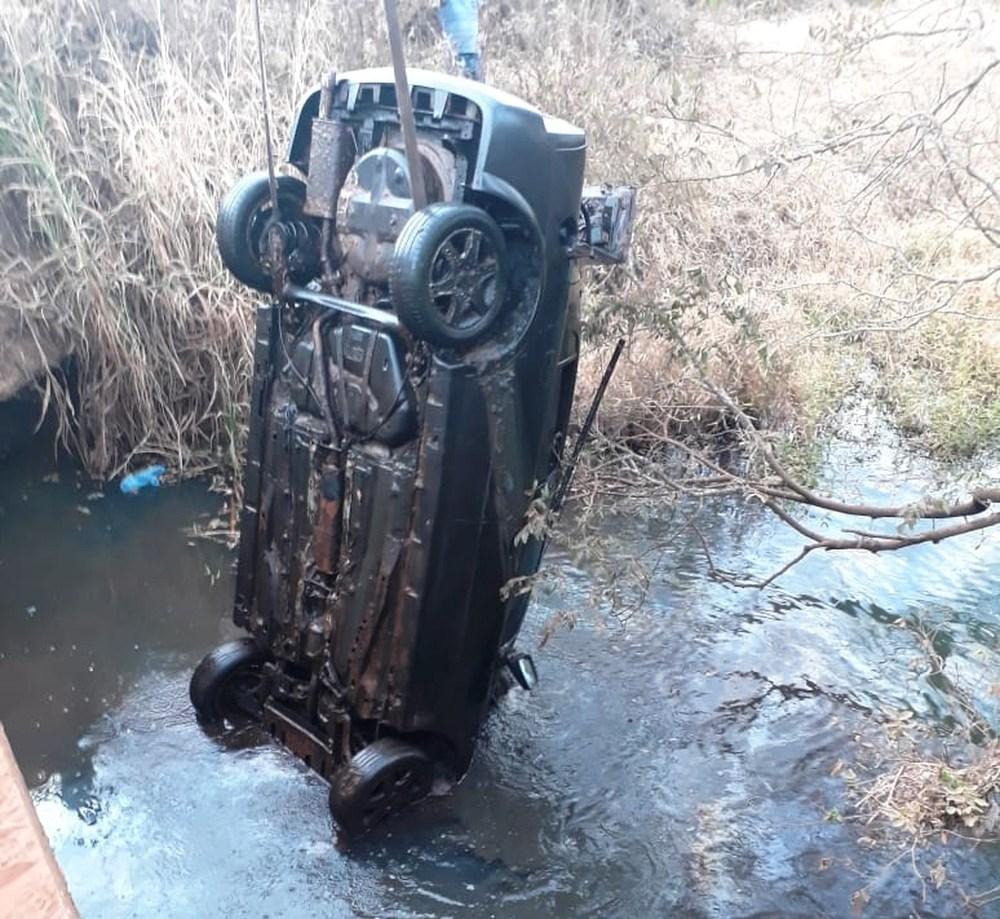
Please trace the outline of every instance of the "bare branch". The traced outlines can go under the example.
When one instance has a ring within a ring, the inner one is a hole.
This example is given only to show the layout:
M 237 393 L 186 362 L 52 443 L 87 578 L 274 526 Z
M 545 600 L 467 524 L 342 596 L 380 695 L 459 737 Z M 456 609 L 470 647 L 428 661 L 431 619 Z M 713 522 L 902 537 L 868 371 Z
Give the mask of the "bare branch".
M 756 586 L 762 588 L 768 586 L 815 550 L 862 550 L 874 553 L 893 551 L 926 543 L 934 543 L 978 531 L 1000 524 L 1000 510 L 989 511 L 994 506 L 1000 506 L 1000 487 L 977 488 L 967 499 L 952 503 L 931 499 L 897 505 L 875 505 L 850 503 L 820 494 L 799 482 L 786 468 L 757 429 L 753 421 L 733 398 L 703 373 L 698 360 L 680 331 L 674 328 L 675 341 L 693 368 L 698 372 L 702 385 L 711 392 L 736 420 L 747 439 L 760 454 L 769 468 L 776 474 L 781 487 L 741 478 L 747 491 L 757 496 L 768 510 L 807 540 L 798 555 Z M 780 501 L 787 501 L 843 515 L 873 519 L 899 519 L 912 525 L 921 520 L 962 520 L 950 525 L 926 530 L 883 534 L 846 528 L 843 536 L 829 536 L 812 529 L 781 506 Z M 716 471 L 722 471 L 716 464 L 709 464 Z

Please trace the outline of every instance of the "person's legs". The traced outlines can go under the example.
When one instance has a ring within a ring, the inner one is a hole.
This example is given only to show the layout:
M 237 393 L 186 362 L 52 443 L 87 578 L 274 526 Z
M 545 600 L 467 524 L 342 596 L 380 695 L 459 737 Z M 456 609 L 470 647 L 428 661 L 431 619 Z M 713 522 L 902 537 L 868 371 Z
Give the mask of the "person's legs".
M 471 53 L 459 54 L 458 57 L 462 70 L 463 76 L 477 81 L 482 79 L 481 60 L 479 52 Z
M 440 0 L 439 19 L 446 35 L 452 44 L 465 76 L 476 80 L 481 79 L 481 65 L 478 42 L 479 38 L 478 17 L 479 0 Z

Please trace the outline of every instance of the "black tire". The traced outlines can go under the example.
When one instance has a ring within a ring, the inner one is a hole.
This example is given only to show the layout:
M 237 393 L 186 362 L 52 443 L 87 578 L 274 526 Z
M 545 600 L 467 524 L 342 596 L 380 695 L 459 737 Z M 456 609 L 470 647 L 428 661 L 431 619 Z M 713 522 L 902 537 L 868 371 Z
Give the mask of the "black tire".
M 423 751 L 413 745 L 394 738 L 382 738 L 365 747 L 334 775 L 330 788 L 329 803 L 332 816 L 342 832 L 352 837 L 363 835 L 387 817 L 430 795 L 433 783 L 433 762 Z
M 414 337 L 434 345 L 451 348 L 467 347 L 483 340 L 495 326 L 502 313 L 507 290 L 508 262 L 503 232 L 491 216 L 482 209 L 466 204 L 436 203 L 412 215 L 404 226 L 395 245 L 390 268 L 391 297 L 400 319 Z
M 268 229 L 275 219 L 272 210 L 267 172 L 256 172 L 244 177 L 225 195 L 220 203 L 216 224 L 216 241 L 224 265 L 238 280 L 255 289 L 266 292 L 271 292 L 271 279 L 261 260 Z M 280 216 L 284 220 L 300 219 L 306 195 L 306 185 L 293 176 L 279 174 L 276 178 Z
M 227 719 L 260 717 L 259 702 L 254 692 L 254 684 L 258 684 L 262 678 L 262 666 L 268 657 L 252 638 L 243 638 L 225 643 L 206 655 L 195 670 L 190 683 L 190 697 L 198 718 L 204 724 L 221 727 Z

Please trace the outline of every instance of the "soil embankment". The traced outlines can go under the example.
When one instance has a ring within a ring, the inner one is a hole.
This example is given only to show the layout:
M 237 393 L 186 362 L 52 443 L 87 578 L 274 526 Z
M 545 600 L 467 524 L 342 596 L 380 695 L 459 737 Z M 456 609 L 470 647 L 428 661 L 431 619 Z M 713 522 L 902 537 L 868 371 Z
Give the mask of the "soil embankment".
M 67 356 L 65 349 L 50 339 L 36 340 L 14 312 L 0 309 L 0 460 L 4 459 L 21 446 L 35 433 L 42 418 L 43 400 L 32 384 L 42 378 L 49 368 L 61 364 Z
M 52 340 L 36 340 L 30 331 L 24 327 L 15 313 L 0 309 L 0 403 L 5 403 L 22 395 L 24 389 L 40 377 L 50 367 L 58 364 L 67 356 L 64 349 Z

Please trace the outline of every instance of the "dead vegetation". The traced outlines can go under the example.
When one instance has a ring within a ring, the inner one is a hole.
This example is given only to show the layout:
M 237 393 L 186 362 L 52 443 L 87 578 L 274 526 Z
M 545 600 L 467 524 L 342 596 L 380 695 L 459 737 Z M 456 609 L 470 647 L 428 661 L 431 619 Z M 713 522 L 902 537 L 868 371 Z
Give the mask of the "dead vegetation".
M 56 0 L 39 4 L 14 0 L 0 9 L 0 270 L 0 306 L 38 341 L 63 340 L 73 355 L 80 399 L 74 402 L 56 374 L 45 379 L 46 396 L 55 403 L 64 438 L 74 446 L 92 473 L 109 476 L 142 455 L 163 457 L 183 475 L 216 466 L 235 467 L 244 427 L 254 298 L 226 275 L 214 250 L 213 227 L 217 201 L 232 181 L 264 162 L 249 3 L 169 3 Z M 297 99 L 333 60 L 349 66 L 370 62 L 380 54 L 380 20 L 373 2 L 340 8 L 270 6 L 267 18 L 277 131 L 284 136 Z
M 632 277 L 600 279 L 592 291 L 590 321 L 595 333 L 614 325 L 645 335 L 632 377 L 620 385 L 612 436 L 654 405 L 677 433 L 696 418 L 715 424 L 723 407 L 701 390 L 689 367 L 670 353 L 670 342 L 680 330 L 712 380 L 724 387 L 765 427 L 807 440 L 843 394 L 858 385 L 859 366 L 875 371 L 871 388 L 891 405 L 897 420 L 942 456 L 967 455 L 996 440 L 998 395 L 996 219 L 999 205 L 992 179 L 997 169 L 996 58 L 991 42 L 992 9 L 921 2 L 867 8 L 828 6 L 753 20 L 731 10 L 674 23 L 671 41 L 656 42 L 659 56 L 646 69 L 585 42 L 580 53 L 605 79 L 618 120 L 642 140 L 594 145 L 601 171 L 625 168 L 642 188 L 642 216 Z M 660 359 L 648 360 L 650 340 Z M 650 41 L 634 45 L 641 57 Z M 625 37 L 615 50 L 633 47 Z
M 877 369 L 874 386 L 907 428 L 944 455 L 972 453 L 1000 433 L 998 306 L 997 74 L 993 43 L 996 4 L 892 3 L 868 9 L 839 3 L 759 14 L 737 7 L 683 9 L 631 0 L 521 1 L 484 5 L 488 78 L 589 129 L 591 177 L 631 181 L 642 189 L 633 267 L 593 278 L 586 303 L 591 347 L 624 330 L 633 344 L 610 398 L 605 434 L 637 444 L 662 432 L 684 436 L 725 426 L 725 412 L 670 349 L 671 336 L 680 328 L 711 374 L 762 426 L 805 445 L 854 380 L 859 362 Z M 182 472 L 235 461 L 245 406 L 252 297 L 226 277 L 213 250 L 212 225 L 218 196 L 234 178 L 264 161 L 248 1 L 160 4 L 139 0 L 11 0 L 0 13 L 0 307 L 40 346 L 59 340 L 75 354 L 80 396 L 75 405 L 56 376 L 47 380 L 64 428 L 92 471 L 107 475 L 141 454 L 161 455 Z M 263 2 L 276 134 L 284 138 L 296 101 L 324 69 L 375 63 L 386 56 L 379 3 Z M 448 67 L 448 56 L 427 3 L 403 3 L 411 63 Z
M 950 875 L 951 858 L 961 858 L 962 847 L 948 847 L 952 841 L 996 845 L 1000 840 L 1000 744 L 989 708 L 1000 695 L 1000 684 L 982 687 L 963 678 L 941 649 L 938 630 L 921 621 L 899 620 L 895 624 L 912 635 L 920 648 L 910 667 L 923 680 L 938 690 L 936 698 L 945 707 L 940 723 L 933 725 L 915 717 L 912 710 L 886 711 L 865 735 L 855 737 L 859 754 L 851 765 L 839 760 L 832 773 L 845 781 L 852 808 L 847 818 L 863 829 L 857 843 L 864 848 L 896 852 L 878 873 L 883 875 L 899 863 L 912 872 L 921 885 L 923 901 L 929 890 L 951 885 L 967 908 L 978 909 L 1000 902 L 1000 887 L 972 892 L 962 889 Z M 868 900 L 867 886 L 854 894 L 854 908 L 859 914 Z
M 884 735 L 889 744 L 866 745 L 872 759 L 861 766 L 867 775 L 845 774 L 852 788 L 856 810 L 868 827 L 881 821 L 900 831 L 918 844 L 950 832 L 971 838 L 1000 840 L 1000 744 L 991 718 L 980 709 L 1000 697 L 1000 683 L 982 687 L 971 683 L 949 664 L 947 652 L 943 652 L 938 630 L 921 621 L 897 620 L 896 626 L 913 635 L 920 650 L 911 663 L 911 669 L 934 688 L 946 709 L 942 720 L 950 724 L 950 730 L 935 737 L 913 717 L 913 711 L 891 712 L 887 717 Z
M 885 819 L 893 826 L 917 838 L 953 831 L 975 838 L 996 838 L 1000 824 L 1000 746 L 994 741 L 980 752 L 970 764 L 956 766 L 939 759 L 901 758 L 897 766 L 878 775 L 871 781 L 858 803 L 859 811 L 870 816 Z

